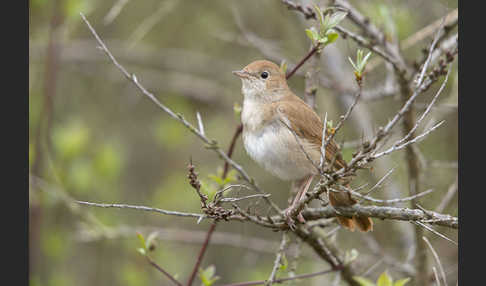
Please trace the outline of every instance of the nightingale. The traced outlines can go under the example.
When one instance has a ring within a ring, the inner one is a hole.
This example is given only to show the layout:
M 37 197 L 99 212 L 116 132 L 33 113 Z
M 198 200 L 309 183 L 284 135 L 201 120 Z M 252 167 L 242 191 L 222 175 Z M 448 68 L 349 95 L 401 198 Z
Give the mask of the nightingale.
M 245 150 L 250 157 L 266 170 L 282 180 L 294 181 L 298 191 L 292 203 L 284 212 L 289 222 L 291 212 L 305 196 L 314 176 L 318 174 L 315 163 L 312 163 L 309 159 L 319 164 L 321 155 L 323 124 L 316 112 L 289 89 L 284 72 L 275 63 L 265 60 L 259 60 L 251 63 L 241 70 L 232 72 L 242 80 L 242 92 L 244 97 L 241 118 L 243 129 L 242 136 Z M 352 231 L 356 228 L 364 232 L 371 231 L 373 227 L 373 222 L 369 217 L 361 216 L 354 216 L 350 218 L 338 215 L 337 220 L 343 226 Z M 336 143 L 332 141 L 326 145 L 325 158 L 327 162 L 334 161 L 333 167 L 336 171 L 347 166 L 343 159 Z M 358 203 L 351 196 L 349 192 L 341 191 L 330 191 L 328 195 L 330 206 L 348 206 Z M 303 217 L 299 214 L 299 221 L 304 222 Z M 325 136 L 329 136 L 328 131 Z

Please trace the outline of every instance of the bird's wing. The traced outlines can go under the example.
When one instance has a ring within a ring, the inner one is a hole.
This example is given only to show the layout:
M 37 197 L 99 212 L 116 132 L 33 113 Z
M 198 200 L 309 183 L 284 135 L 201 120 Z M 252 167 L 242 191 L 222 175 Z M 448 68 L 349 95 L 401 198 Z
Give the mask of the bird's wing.
M 272 103 L 274 105 L 280 120 L 294 131 L 297 136 L 304 138 L 313 144 L 320 150 L 322 143 L 322 138 L 323 124 L 319 117 L 312 108 L 308 106 L 305 102 L 296 97 L 296 99 L 292 98 L 288 100 L 282 100 Z M 339 149 L 336 143 L 333 140 L 326 145 L 326 157 L 327 161 L 332 161 L 336 156 L 334 166 L 335 168 L 339 169 L 346 167 L 346 163 L 342 157 Z M 326 139 L 330 135 L 328 130 L 326 133 Z

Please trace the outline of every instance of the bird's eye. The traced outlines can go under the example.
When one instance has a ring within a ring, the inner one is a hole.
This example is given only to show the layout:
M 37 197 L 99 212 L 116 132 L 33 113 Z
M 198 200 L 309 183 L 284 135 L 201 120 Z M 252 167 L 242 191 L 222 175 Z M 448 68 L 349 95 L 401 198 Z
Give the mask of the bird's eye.
M 267 71 L 263 71 L 261 74 L 261 78 L 265 79 L 268 78 L 269 75 Z

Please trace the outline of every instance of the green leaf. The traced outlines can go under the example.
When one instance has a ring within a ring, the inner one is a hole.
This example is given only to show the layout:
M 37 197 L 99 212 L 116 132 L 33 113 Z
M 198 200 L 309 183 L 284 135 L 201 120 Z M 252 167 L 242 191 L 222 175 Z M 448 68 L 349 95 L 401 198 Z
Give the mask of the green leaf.
M 138 248 L 137 250 L 141 255 L 145 256 L 146 254 L 146 250 L 142 248 Z
M 314 7 L 316 11 L 316 13 L 319 19 L 319 23 L 322 25 L 324 21 L 322 12 L 318 5 L 314 4 Z
M 317 41 L 320 43 L 324 45 L 328 43 L 328 38 L 326 37 L 322 37 L 324 38 L 321 38 Z
M 366 65 L 368 60 L 371 55 L 371 52 L 368 52 L 368 53 L 364 58 L 362 61 L 362 62 L 363 70 Z
M 285 255 L 285 253 L 283 253 L 280 261 L 280 265 L 279 270 L 284 271 L 288 268 L 288 261 Z
M 375 286 L 375 284 L 371 281 L 363 277 L 358 276 L 354 276 L 353 279 L 358 282 L 361 286 Z
M 403 278 L 405 279 L 401 279 L 395 282 L 393 286 L 403 286 L 411 280 L 411 278 Z
M 360 70 L 358 68 L 350 57 L 348 57 L 349 62 L 350 62 L 353 67 L 355 71 Z
M 334 32 L 330 32 L 332 33 L 328 33 L 327 36 L 328 40 L 328 44 L 335 42 L 338 38 L 339 37 L 338 33 Z
M 342 11 L 338 11 L 331 15 L 328 26 L 329 30 L 330 29 L 336 26 L 346 17 L 347 13 L 347 12 Z
M 384 271 L 380 276 L 377 281 L 377 286 L 393 286 L 393 284 L 392 280 L 390 276 L 388 276 L 387 271 Z
M 137 232 L 136 234 L 139 240 L 141 245 L 142 245 L 143 249 L 146 250 L 147 248 L 146 242 L 145 239 L 141 233 Z
M 199 276 L 204 286 L 210 286 L 215 283 L 214 282 L 218 280 L 219 278 L 218 276 L 214 276 L 216 271 L 215 267 L 214 265 L 210 265 L 205 269 L 200 269 L 199 272 Z
M 224 185 L 224 183 L 223 179 L 219 176 L 213 174 L 209 174 L 211 175 L 207 175 L 209 176 L 207 177 L 216 183 L 221 186 L 222 185 Z
M 317 30 L 313 27 L 309 28 L 311 29 L 307 29 L 305 30 L 307 35 L 311 40 L 314 44 L 317 41 L 319 41 L 319 34 Z

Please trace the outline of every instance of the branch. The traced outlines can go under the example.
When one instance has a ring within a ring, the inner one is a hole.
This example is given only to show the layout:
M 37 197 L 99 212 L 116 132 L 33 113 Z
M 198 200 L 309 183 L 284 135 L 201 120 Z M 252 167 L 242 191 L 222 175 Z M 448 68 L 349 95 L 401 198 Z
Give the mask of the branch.
M 271 286 L 275 281 L 276 274 L 281 264 L 281 260 L 284 253 L 285 248 L 288 242 L 288 238 L 286 233 L 284 232 L 282 236 L 281 242 L 278 250 L 271 273 L 269 277 L 265 283 L 265 286 Z
M 153 212 L 166 215 L 170 215 L 184 217 L 205 218 L 209 218 L 203 214 L 192 213 L 188 213 L 176 211 L 172 211 L 156 208 L 144 206 L 121 204 L 114 203 L 110 204 L 106 203 L 96 203 L 84 201 L 73 201 L 79 204 L 84 205 L 97 207 L 104 208 L 110 208 L 129 209 L 145 211 L 149 212 Z
M 155 268 L 160 272 L 162 273 L 168 278 L 176 285 L 179 286 L 183 286 L 180 282 L 175 279 L 172 275 L 167 272 L 156 263 L 147 255 L 145 255 L 146 258 L 150 265 L 151 265 Z
M 222 159 L 239 172 L 243 179 L 255 188 L 258 192 L 263 193 L 254 183 L 253 179 L 249 176 L 243 168 L 226 155 L 226 153 L 217 145 L 217 141 L 208 138 L 190 123 L 180 114 L 175 113 L 169 108 L 164 105 L 151 93 L 146 90 L 138 81 L 135 75 L 130 73 L 120 64 L 118 62 L 108 49 L 84 15 L 81 12 L 80 15 L 99 44 L 102 51 L 106 53 L 106 54 L 117 68 L 121 71 L 124 76 L 131 82 L 146 96 L 160 108 L 164 111 L 169 114 L 169 116 L 181 123 L 201 140 L 209 146 L 207 147 L 217 153 Z M 264 197 L 267 203 L 273 207 L 276 211 L 280 212 L 280 209 L 266 197 Z
M 211 238 L 211 236 L 214 231 L 216 227 L 216 222 L 213 222 L 210 227 L 206 235 L 205 241 L 204 242 L 201 248 L 195 264 L 192 271 L 189 280 L 188 278 L 187 286 L 191 286 L 194 280 L 198 270 L 201 263 L 207 247 Z
M 302 214 L 306 220 L 312 220 L 324 218 L 333 217 L 339 214 L 343 216 L 350 217 L 357 215 L 383 219 L 399 220 L 406 221 L 417 221 L 430 220 L 430 223 L 443 226 L 458 229 L 459 223 L 457 217 L 438 213 L 431 211 L 424 212 L 423 210 L 417 209 L 402 208 L 383 206 L 368 206 L 354 205 L 347 207 L 332 207 L 328 206 L 321 208 L 310 208 L 303 211 Z

